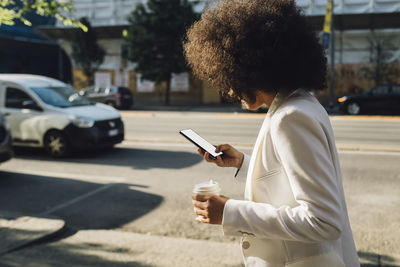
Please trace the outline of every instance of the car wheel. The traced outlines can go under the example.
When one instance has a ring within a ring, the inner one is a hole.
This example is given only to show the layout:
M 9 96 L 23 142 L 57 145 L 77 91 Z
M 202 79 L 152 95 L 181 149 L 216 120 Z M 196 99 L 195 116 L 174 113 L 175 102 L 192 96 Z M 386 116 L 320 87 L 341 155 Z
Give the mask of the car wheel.
M 113 101 L 108 101 L 104 103 L 110 106 L 115 108 L 116 107 L 116 103 Z
M 44 147 L 47 153 L 51 156 L 57 158 L 61 158 L 66 156 L 70 153 L 71 149 L 70 145 L 67 139 L 64 134 L 60 131 L 50 131 L 45 135 L 44 140 Z
M 356 115 L 360 114 L 361 109 L 360 105 L 356 102 L 352 102 L 348 104 L 346 110 L 347 108 L 347 113 L 351 115 Z

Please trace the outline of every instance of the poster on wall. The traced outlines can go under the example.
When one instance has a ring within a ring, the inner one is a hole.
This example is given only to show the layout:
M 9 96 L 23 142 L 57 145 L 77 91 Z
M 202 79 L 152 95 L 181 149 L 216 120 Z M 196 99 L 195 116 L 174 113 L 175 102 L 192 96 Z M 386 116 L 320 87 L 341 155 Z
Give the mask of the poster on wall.
M 155 83 L 152 81 L 147 80 L 143 79 L 142 78 L 140 73 L 136 75 L 137 88 L 137 92 L 142 93 L 150 93 L 155 91 Z
M 111 73 L 107 72 L 96 72 L 95 75 L 95 87 L 100 88 L 106 88 L 111 86 Z
M 171 80 L 171 91 L 174 92 L 189 92 L 189 73 L 185 72 L 183 73 L 172 73 Z
M 115 85 L 118 86 L 129 88 L 129 70 L 119 69 L 115 71 Z

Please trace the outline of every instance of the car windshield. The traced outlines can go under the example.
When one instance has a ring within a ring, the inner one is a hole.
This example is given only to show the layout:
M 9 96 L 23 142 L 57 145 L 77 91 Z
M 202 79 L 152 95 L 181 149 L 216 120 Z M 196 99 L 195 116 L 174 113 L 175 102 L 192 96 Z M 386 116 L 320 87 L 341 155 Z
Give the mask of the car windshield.
M 91 105 L 93 104 L 90 100 L 83 96 L 79 95 L 79 93 L 71 87 L 34 87 L 36 88 L 31 88 L 40 98 L 44 103 L 57 107 L 65 108 L 77 106 Z

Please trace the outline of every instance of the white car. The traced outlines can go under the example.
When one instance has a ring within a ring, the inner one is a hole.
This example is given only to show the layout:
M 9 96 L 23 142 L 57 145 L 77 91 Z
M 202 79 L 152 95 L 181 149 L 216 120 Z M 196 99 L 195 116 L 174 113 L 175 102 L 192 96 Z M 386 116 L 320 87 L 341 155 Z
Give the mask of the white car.
M 55 157 L 62 157 L 68 155 L 72 150 L 96 147 L 108 147 L 124 141 L 124 125 L 117 110 L 101 103 L 94 103 L 82 96 L 72 87 L 58 80 L 42 76 L 22 74 L 0 74 L 0 111 L 7 118 L 14 146 L 25 146 L 44 147 L 49 154 Z

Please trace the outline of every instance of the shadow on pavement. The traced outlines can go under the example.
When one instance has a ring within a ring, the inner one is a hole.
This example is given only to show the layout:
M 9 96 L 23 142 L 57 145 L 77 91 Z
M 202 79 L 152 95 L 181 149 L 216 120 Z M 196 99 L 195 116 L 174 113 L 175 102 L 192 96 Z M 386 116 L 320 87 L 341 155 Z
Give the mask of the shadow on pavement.
M 63 219 L 66 223 L 66 225 L 75 229 L 110 229 L 117 228 L 141 217 L 159 206 L 163 199 L 161 196 L 144 192 L 140 190 L 147 187 L 142 185 L 122 184 L 118 183 L 112 184 L 101 184 L 61 178 L 22 174 L 0 171 L 0 210 L 17 213 L 29 216 L 48 215 L 56 216 Z
M 126 166 L 141 170 L 146 170 L 155 168 L 176 169 L 182 169 L 196 164 L 202 161 L 202 157 L 194 153 L 175 151 L 145 149 L 125 148 L 118 147 L 111 149 L 86 151 L 75 154 L 67 158 L 61 159 L 55 159 L 45 154 L 45 153 L 42 149 L 32 148 L 21 148 L 19 147 L 15 149 L 15 158 L 38 160 L 44 161 L 80 163 L 121 166 Z
M 395 264 L 395 259 L 389 256 L 385 255 L 380 255 L 375 253 L 369 252 L 359 251 L 358 254 L 359 257 L 361 262 L 363 262 L 360 267 L 378 267 L 382 266 L 389 267 L 400 267 L 399 265 Z
M 14 267 L 21 266 L 34 267 L 55 266 L 59 267 L 80 266 L 113 267 L 124 267 L 128 266 L 133 267 L 150 267 L 154 266 L 131 261 L 115 261 L 107 259 L 101 256 L 86 254 L 82 254 L 86 250 L 81 246 L 69 246 L 65 245 L 57 247 L 51 247 L 47 246 L 42 249 L 49 253 L 51 252 L 54 258 L 42 257 L 42 258 L 36 254 L 28 256 L 12 253 L 0 259 L 0 266 L 5 267 Z M 24 250 L 23 254 L 26 254 Z

